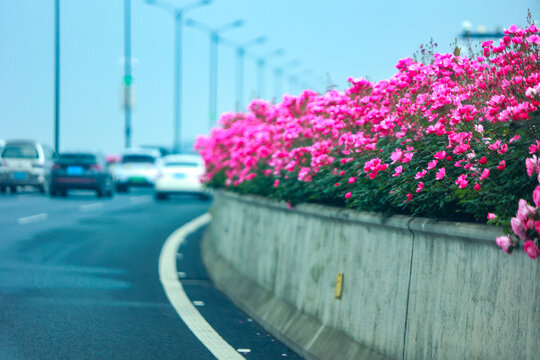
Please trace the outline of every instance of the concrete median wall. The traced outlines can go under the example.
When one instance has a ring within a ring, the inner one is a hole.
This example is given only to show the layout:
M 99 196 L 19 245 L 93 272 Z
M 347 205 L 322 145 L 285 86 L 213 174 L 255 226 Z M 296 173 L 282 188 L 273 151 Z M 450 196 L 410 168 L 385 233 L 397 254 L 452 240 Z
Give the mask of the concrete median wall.
M 401 216 L 386 218 L 379 215 L 313 205 L 300 205 L 292 210 L 275 201 L 217 191 L 212 208 L 213 221 L 207 231 L 203 247 L 204 258 L 212 278 L 229 296 L 269 330 L 308 359 L 536 359 L 540 353 L 539 268 L 537 261 L 532 261 L 521 251 L 508 256 L 495 247 L 494 238 L 501 233 L 499 228 L 479 225 L 437 222 L 431 220 Z M 342 299 L 333 299 L 337 272 L 344 273 Z

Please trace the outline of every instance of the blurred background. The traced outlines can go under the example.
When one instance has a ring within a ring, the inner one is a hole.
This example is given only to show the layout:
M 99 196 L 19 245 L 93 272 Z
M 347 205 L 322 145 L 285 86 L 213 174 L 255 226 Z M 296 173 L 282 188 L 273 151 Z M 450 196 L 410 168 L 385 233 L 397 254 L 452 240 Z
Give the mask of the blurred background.
M 198 134 L 207 133 L 210 125 L 221 112 L 245 109 L 252 99 L 261 97 L 270 101 L 278 101 L 284 93 L 297 94 L 307 87 L 322 93 L 332 88 L 343 90 L 347 85 L 347 77 L 363 77 L 376 81 L 393 76 L 398 59 L 411 56 L 432 38 L 439 52 L 452 52 L 456 38 L 461 46 L 465 46 L 461 34 L 468 30 L 472 35 L 498 33 L 512 24 L 526 26 L 528 8 L 537 18 L 540 11 L 539 0 L 459 0 L 448 2 L 425 0 L 371 2 L 356 0 L 331 1 L 313 0 L 221 0 L 192 2 L 179 0 L 85 0 L 69 1 L 59 0 L 59 151 L 84 149 L 118 153 L 125 147 L 125 89 L 130 88 L 131 132 L 130 145 L 152 144 L 189 150 Z M 55 0 L 0 0 L 0 139 L 22 138 L 33 139 L 52 145 L 55 141 Z M 130 4 L 131 76 L 125 77 L 125 5 Z M 175 73 L 175 65 L 182 62 L 181 73 Z M 174 97 L 182 99 L 175 110 Z M 174 56 L 180 45 L 181 53 Z

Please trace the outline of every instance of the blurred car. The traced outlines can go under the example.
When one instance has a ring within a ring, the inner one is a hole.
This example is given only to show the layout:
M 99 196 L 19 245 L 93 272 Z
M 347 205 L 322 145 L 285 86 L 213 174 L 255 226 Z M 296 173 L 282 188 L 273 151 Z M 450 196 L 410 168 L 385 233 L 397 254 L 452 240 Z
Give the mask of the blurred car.
M 95 190 L 98 197 L 108 196 L 112 196 L 114 184 L 112 175 L 103 155 L 97 153 L 77 152 L 61 153 L 55 161 L 52 167 L 50 179 L 50 195 L 54 197 L 58 195 L 66 196 L 68 190 Z
M 116 164 L 114 173 L 116 188 L 117 192 L 127 192 L 130 187 L 153 187 L 158 173 L 158 163 L 161 157 L 159 151 L 155 150 L 139 148 L 141 149 L 128 149 L 122 155 L 121 162 Z
M 0 191 L 5 192 L 8 187 L 12 193 L 16 192 L 18 186 L 32 186 L 38 189 L 42 193 L 46 193 L 48 189 L 50 170 L 55 155 L 52 148 L 44 144 L 31 140 L 7 140 L 0 153 Z
M 160 156 L 163 157 L 167 156 L 167 155 L 171 154 L 171 152 L 167 147 L 156 145 L 141 145 L 140 147 L 144 149 L 156 150 L 160 152 Z
M 202 159 L 196 155 L 169 155 L 162 159 L 160 166 L 159 171 L 155 185 L 155 198 L 158 200 L 165 200 L 170 194 L 181 194 L 185 193 L 196 194 L 204 198 L 208 198 L 208 194 L 200 182 L 200 178 L 204 173 L 205 170 Z

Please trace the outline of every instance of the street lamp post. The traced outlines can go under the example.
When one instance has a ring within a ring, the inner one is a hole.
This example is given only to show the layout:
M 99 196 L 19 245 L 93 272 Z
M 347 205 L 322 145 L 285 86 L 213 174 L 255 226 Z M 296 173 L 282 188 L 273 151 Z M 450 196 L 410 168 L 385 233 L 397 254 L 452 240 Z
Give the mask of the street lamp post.
M 217 116 L 217 92 L 218 70 L 218 50 L 220 39 L 220 35 L 225 31 L 240 27 L 244 24 L 244 20 L 238 20 L 221 26 L 217 28 L 212 28 L 207 25 L 192 19 L 187 19 L 186 25 L 208 32 L 210 36 L 210 61 L 209 84 L 209 126 L 210 128 L 215 124 Z
M 260 98 L 264 98 L 264 93 L 265 79 L 264 74 L 265 66 L 267 62 L 270 58 L 276 57 L 284 55 L 285 51 L 282 49 L 277 49 L 257 59 L 257 82 L 258 92 L 257 96 Z
M 124 0 L 124 90 L 124 99 L 125 123 L 125 147 L 127 148 L 131 147 L 131 84 L 132 80 L 131 69 L 131 0 Z
M 213 0 L 203 0 L 195 2 L 179 8 L 174 7 L 168 3 L 158 0 L 146 0 L 147 4 L 156 6 L 170 12 L 174 15 L 175 24 L 174 53 L 174 115 L 174 126 L 173 151 L 177 153 L 182 151 L 181 127 L 182 95 L 182 31 L 184 15 L 190 10 L 210 4 Z
M 245 43 L 237 47 L 236 52 L 236 111 L 238 112 L 242 109 L 244 96 L 243 94 L 244 76 L 244 58 L 246 50 L 249 47 L 265 43 L 267 41 L 267 37 L 261 36 Z
M 56 153 L 60 152 L 59 151 L 59 123 L 60 115 L 59 117 L 60 105 L 60 0 L 55 0 L 55 81 L 54 104 L 54 148 Z

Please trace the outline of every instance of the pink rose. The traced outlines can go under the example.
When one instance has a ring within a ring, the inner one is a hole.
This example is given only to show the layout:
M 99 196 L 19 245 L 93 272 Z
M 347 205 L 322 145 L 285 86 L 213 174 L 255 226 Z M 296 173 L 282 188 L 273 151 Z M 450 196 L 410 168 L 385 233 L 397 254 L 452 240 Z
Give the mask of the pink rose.
M 347 192 L 345 195 L 346 200 L 347 199 L 351 197 L 352 196 L 351 192 Z
M 536 206 L 539 207 L 540 207 L 540 185 L 538 185 L 535 189 L 533 193 L 533 200 Z
M 496 240 L 497 245 L 501 247 L 501 249 L 507 253 L 508 254 L 510 254 L 512 246 L 514 245 L 512 241 L 508 235 L 504 235 L 504 236 L 497 237 Z M 509 251 L 510 249 L 510 253 Z
M 493 213 L 488 213 L 487 218 L 489 220 L 494 220 L 498 217 Z
M 442 180 L 444 177 L 446 172 L 445 168 L 440 168 L 436 174 L 436 180 Z
M 524 250 L 528 255 L 531 259 L 535 259 L 539 257 L 540 257 L 540 250 L 534 242 L 530 240 L 524 242 Z
M 415 175 L 415 179 L 417 179 L 417 180 L 425 176 L 427 172 L 424 168 L 421 172 L 417 172 L 416 177 Z
M 514 232 L 521 240 L 526 240 L 526 229 L 523 223 L 516 217 L 515 217 L 511 219 L 511 225 Z

